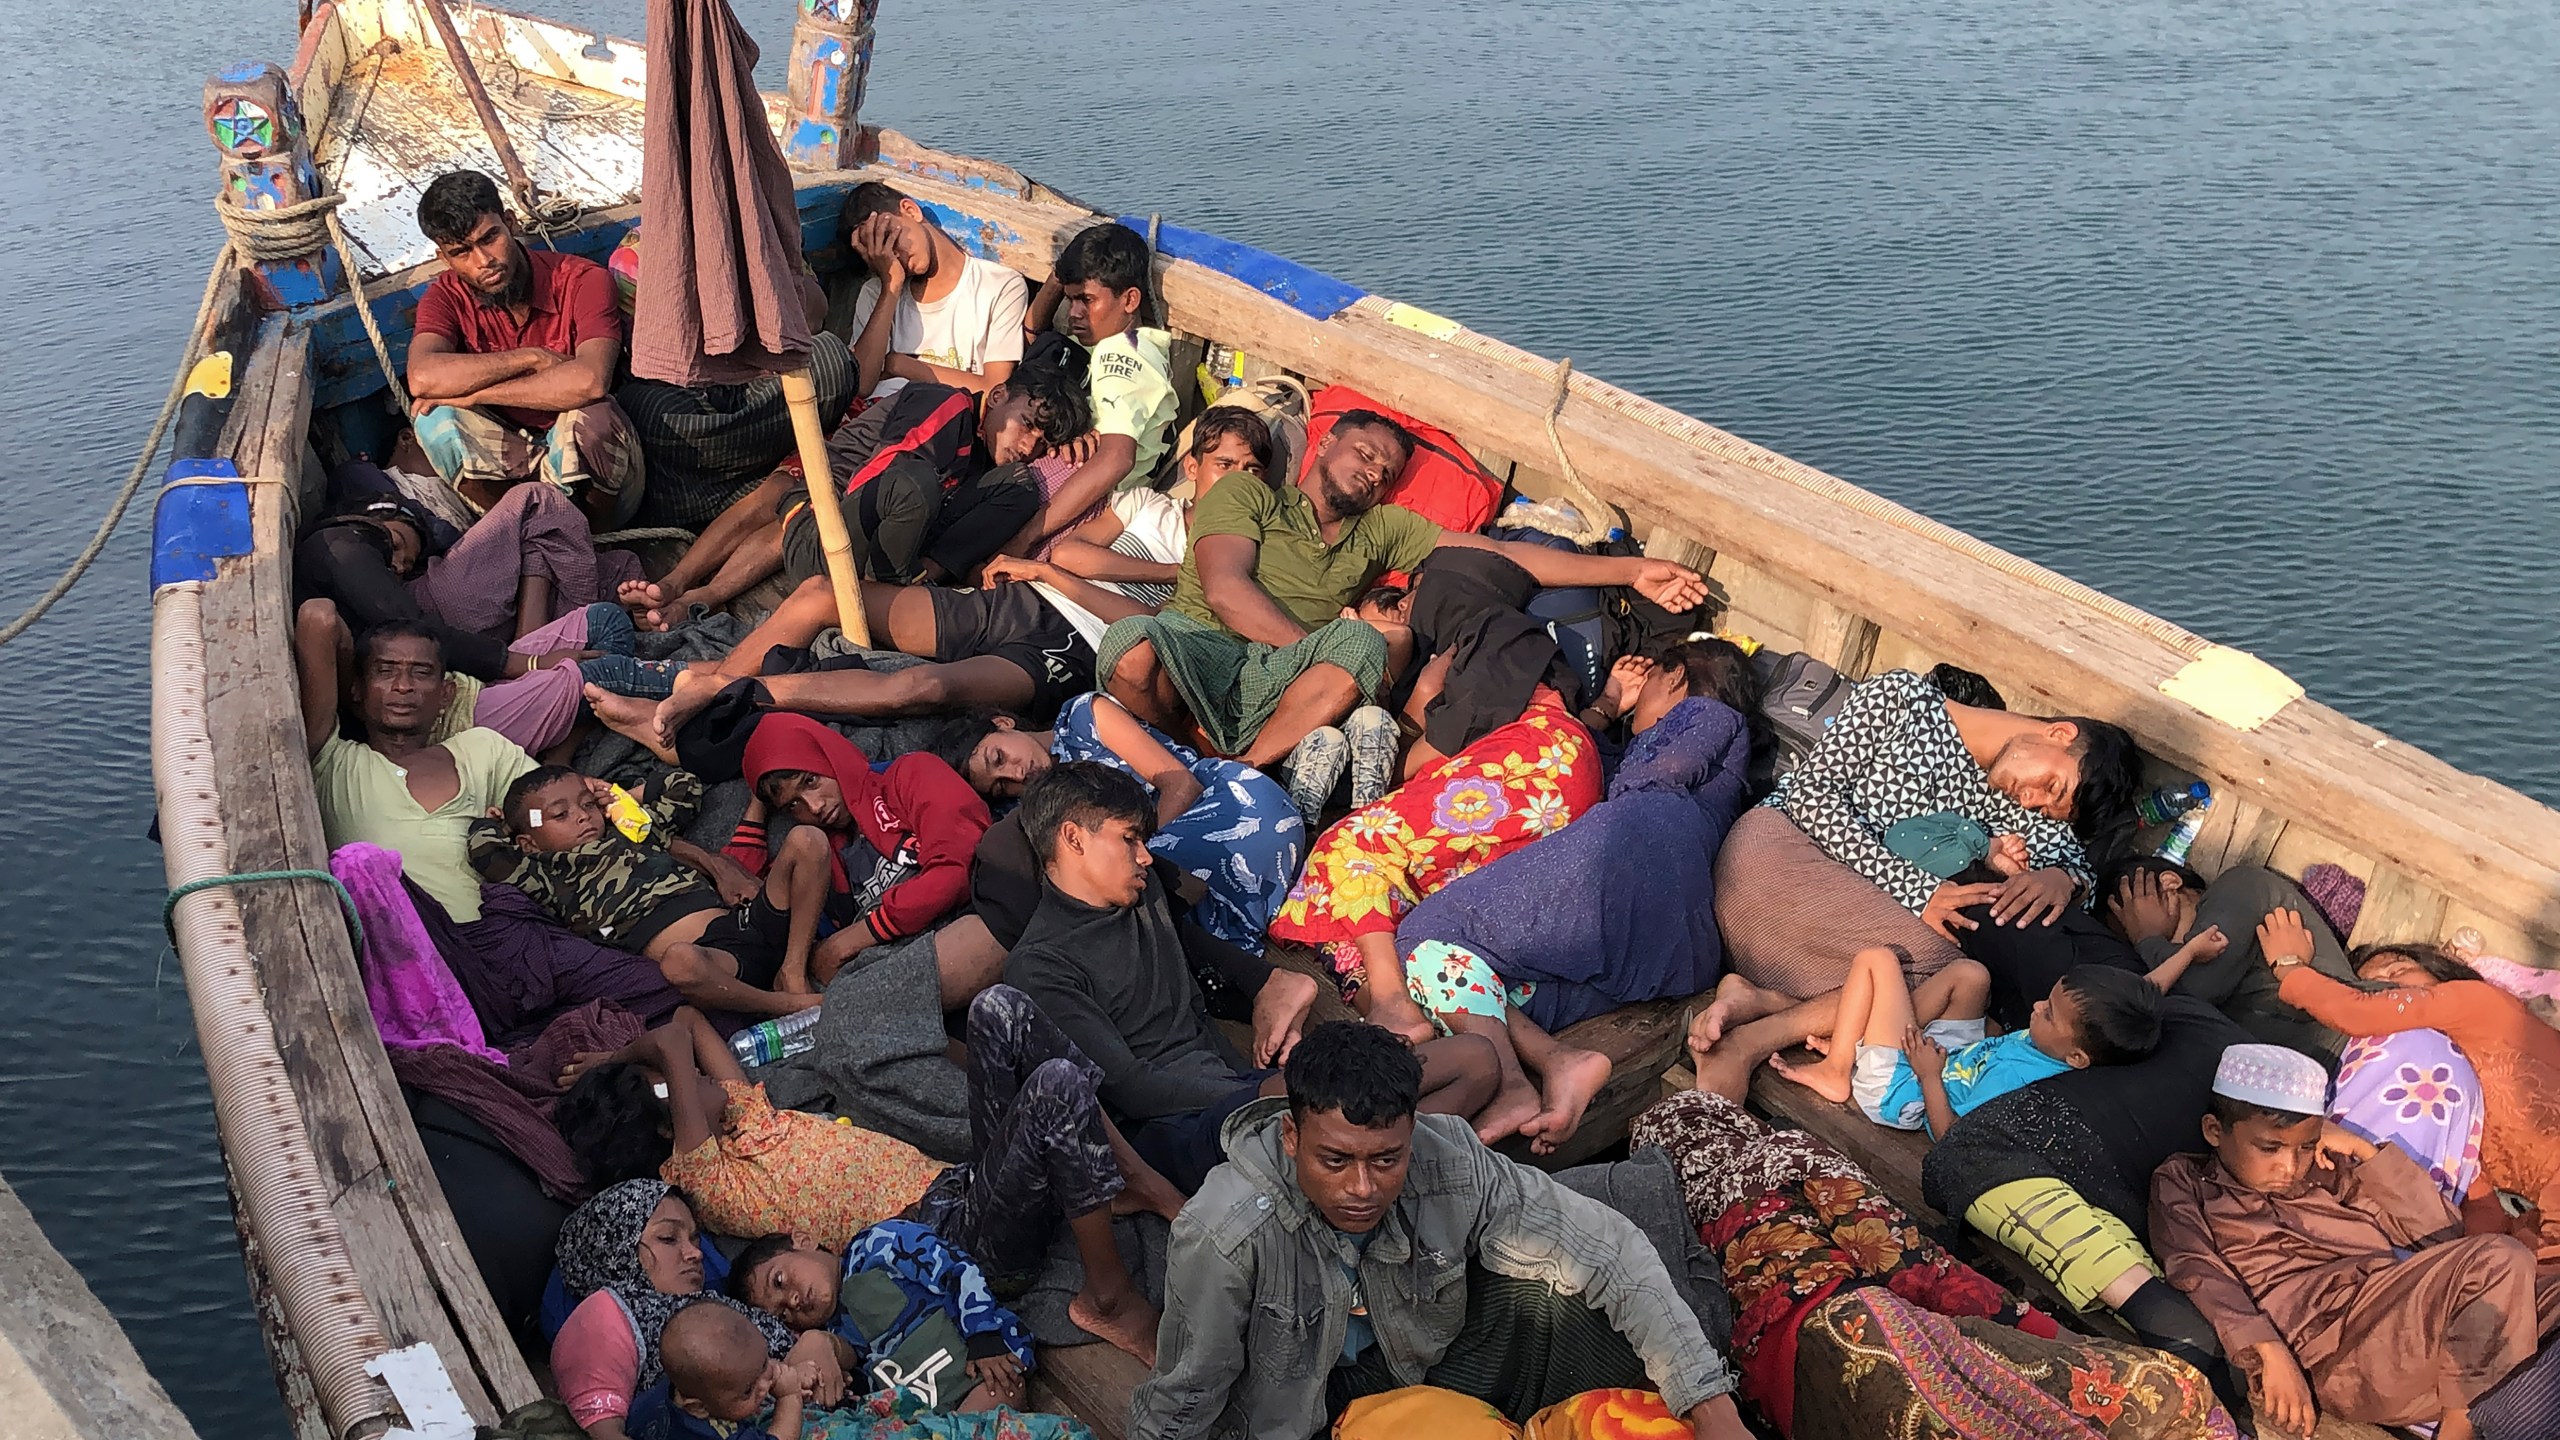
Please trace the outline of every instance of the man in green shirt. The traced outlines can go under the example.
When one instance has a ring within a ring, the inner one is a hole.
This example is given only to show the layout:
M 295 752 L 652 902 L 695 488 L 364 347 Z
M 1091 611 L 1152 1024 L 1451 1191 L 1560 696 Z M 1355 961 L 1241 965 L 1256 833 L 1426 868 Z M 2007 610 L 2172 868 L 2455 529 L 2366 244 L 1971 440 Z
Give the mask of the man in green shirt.
M 1414 570 L 1439 546 L 1491 549 L 1516 563 L 1542 586 L 1627 586 L 1675 612 L 1693 609 L 1706 598 L 1698 573 L 1667 561 L 1581 554 L 1450 531 L 1411 511 L 1378 502 L 1412 455 L 1412 440 L 1396 422 L 1369 410 L 1346 413 L 1314 449 L 1294 484 L 1274 487 L 1246 473 L 1227 476 L 1196 504 L 1175 598 L 1163 613 L 1115 622 L 1097 648 L 1097 670 L 1109 694 L 1157 729 L 1203 741 L 1204 748 L 1263 769 L 1286 757 L 1305 735 L 1374 700 L 1387 672 L 1388 640 L 1378 627 L 1344 609 L 1385 573 Z

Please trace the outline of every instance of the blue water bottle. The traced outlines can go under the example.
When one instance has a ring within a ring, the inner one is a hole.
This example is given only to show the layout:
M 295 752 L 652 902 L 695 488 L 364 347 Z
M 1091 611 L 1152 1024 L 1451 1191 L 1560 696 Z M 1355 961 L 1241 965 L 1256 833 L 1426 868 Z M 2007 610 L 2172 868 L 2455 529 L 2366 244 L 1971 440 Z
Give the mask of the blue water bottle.
M 2162 787 L 2138 798 L 2134 805 L 2141 823 L 2153 826 L 2169 824 L 2186 814 L 2208 804 L 2211 797 L 2210 787 L 2204 782 L 2196 781 L 2182 787 Z

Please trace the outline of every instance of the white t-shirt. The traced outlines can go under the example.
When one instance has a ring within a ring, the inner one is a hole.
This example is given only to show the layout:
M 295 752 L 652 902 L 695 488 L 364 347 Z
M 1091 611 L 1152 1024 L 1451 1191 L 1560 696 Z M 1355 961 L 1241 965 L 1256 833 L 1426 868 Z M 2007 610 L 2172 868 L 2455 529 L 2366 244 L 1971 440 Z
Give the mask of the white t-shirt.
M 938 301 L 920 302 L 914 281 L 902 292 L 892 324 L 889 352 L 909 355 L 943 368 L 982 374 L 989 363 L 1019 362 L 1024 352 L 1022 328 L 1029 297 L 1026 279 L 1003 264 L 965 255 L 958 285 Z M 858 336 L 876 308 L 882 288 L 876 277 L 865 283 L 856 301 L 848 337 Z M 886 376 L 871 394 L 876 398 L 891 395 L 907 383 L 903 377 Z
M 1163 564 L 1180 565 L 1188 541 L 1188 506 L 1157 490 L 1138 489 L 1119 492 L 1110 498 L 1110 511 L 1122 521 L 1123 531 L 1108 547 L 1113 553 Z M 1045 583 L 1033 582 L 1044 598 L 1089 644 L 1098 646 L 1107 624 Z M 1095 581 L 1098 585 L 1159 608 L 1170 601 L 1174 587 L 1171 583 Z

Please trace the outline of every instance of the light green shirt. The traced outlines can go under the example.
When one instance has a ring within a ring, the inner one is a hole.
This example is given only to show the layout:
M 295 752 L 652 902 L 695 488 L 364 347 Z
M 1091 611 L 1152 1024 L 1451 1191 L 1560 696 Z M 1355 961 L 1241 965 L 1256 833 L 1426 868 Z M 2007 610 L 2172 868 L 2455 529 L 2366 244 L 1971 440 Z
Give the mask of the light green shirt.
M 479 919 L 481 879 L 468 862 L 467 833 L 470 822 L 496 807 L 516 778 L 537 767 L 534 759 L 507 737 L 485 727 L 460 731 L 441 743 L 454 758 L 461 785 L 455 797 L 430 813 L 413 798 L 399 766 L 367 744 L 332 735 L 311 763 L 326 841 L 332 851 L 352 842 L 370 843 L 401 855 L 403 874 L 436 899 L 458 924 Z
M 1253 577 L 1282 608 L 1311 631 L 1339 617 L 1339 612 L 1385 573 L 1415 570 L 1440 542 L 1441 526 L 1401 506 L 1380 505 L 1344 523 L 1335 541 L 1325 541 L 1311 501 L 1294 483 L 1275 487 L 1248 472 L 1236 471 L 1222 478 L 1193 507 L 1191 534 L 1171 608 L 1205 624 L 1229 629 L 1208 606 L 1198 572 L 1197 547 L 1203 537 L 1235 534 L 1259 543 Z
M 1105 337 L 1090 352 L 1088 375 L 1094 429 L 1098 434 L 1130 437 L 1137 449 L 1129 475 L 1120 483 L 1123 489 L 1147 484 L 1169 445 L 1179 403 L 1170 370 L 1170 333 L 1153 327 L 1134 330 Z

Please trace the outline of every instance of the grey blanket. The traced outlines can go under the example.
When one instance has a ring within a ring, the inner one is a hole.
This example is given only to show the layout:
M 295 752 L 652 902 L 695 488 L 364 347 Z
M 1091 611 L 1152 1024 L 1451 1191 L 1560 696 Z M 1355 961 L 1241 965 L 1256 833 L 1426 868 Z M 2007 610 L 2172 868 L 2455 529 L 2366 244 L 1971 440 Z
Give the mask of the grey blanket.
M 950 1059 L 932 933 L 862 953 L 837 974 L 824 995 L 813 1049 L 752 1072 L 776 1106 L 840 1114 L 862 1127 L 899 1138 L 936 1157 L 955 1162 L 968 1159 L 972 1148 L 966 1076 Z

